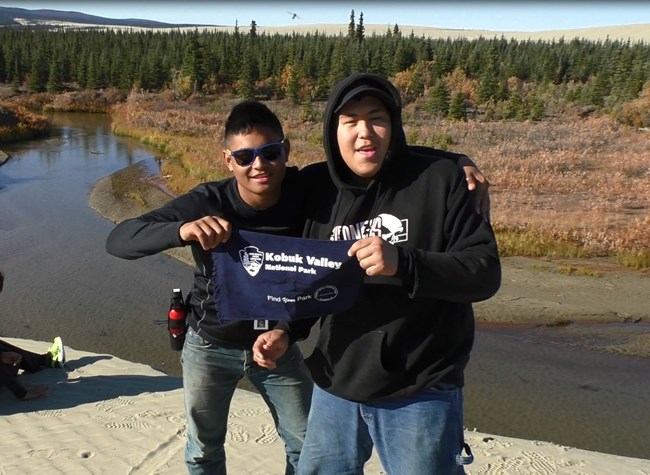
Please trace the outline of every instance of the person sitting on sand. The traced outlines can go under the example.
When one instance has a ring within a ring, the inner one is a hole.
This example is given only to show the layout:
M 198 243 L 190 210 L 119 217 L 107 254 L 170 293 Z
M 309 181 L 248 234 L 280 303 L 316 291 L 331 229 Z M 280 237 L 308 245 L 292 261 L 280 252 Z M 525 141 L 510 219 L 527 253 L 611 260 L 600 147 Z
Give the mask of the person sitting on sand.
M 44 368 L 63 368 L 66 363 L 64 346 L 60 337 L 56 337 L 52 345 L 45 354 L 39 354 L 22 349 L 0 339 L 0 386 L 6 386 L 18 399 L 27 400 L 35 399 L 46 395 L 49 391 L 49 387 L 44 384 L 32 386 L 22 386 L 17 379 L 19 369 L 32 374 Z M 2 292 L 4 281 L 4 275 L 0 271 L 0 293 Z

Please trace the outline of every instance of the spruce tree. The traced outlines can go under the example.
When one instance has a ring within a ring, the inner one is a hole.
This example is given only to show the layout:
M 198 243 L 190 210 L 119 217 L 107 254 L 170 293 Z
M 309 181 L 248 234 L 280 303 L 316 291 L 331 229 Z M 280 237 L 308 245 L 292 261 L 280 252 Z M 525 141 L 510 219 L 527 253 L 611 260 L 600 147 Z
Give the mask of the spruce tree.
M 151 84 L 153 89 L 157 90 L 161 90 L 165 85 L 168 80 L 168 71 L 169 69 L 165 63 L 164 57 L 157 54 L 153 56 L 151 64 Z
M 357 24 L 355 36 L 356 36 L 356 40 L 358 43 L 362 43 L 365 37 L 365 28 L 363 22 L 363 12 L 360 12 L 358 24 Z
M 610 80 L 609 75 L 606 69 L 602 69 L 593 82 L 593 86 L 589 92 L 588 97 L 589 104 L 591 104 L 599 107 L 604 105 L 605 98 L 609 94 L 610 84 Z
M 343 38 L 338 38 L 334 47 L 332 54 L 332 62 L 329 73 L 329 81 L 331 85 L 336 83 L 345 77 L 351 72 L 350 67 L 350 59 L 348 55 L 348 42 Z
M 244 56 L 241 67 L 239 79 L 237 82 L 237 91 L 240 96 L 246 99 L 250 99 L 254 98 L 254 82 L 252 74 L 252 48 L 245 48 Z
M 543 120 L 545 111 L 544 102 L 539 96 L 534 96 L 531 101 L 530 110 L 530 114 L 529 116 L 531 120 L 536 121 Z
M 201 90 L 206 79 L 206 76 L 204 60 L 204 49 L 199 38 L 199 34 L 197 30 L 189 37 L 185 52 L 181 71 L 183 76 L 188 77 L 190 82 L 192 91 L 197 92 Z
M 293 105 L 298 105 L 300 101 L 299 88 L 300 78 L 300 74 L 299 69 L 294 63 L 291 68 L 288 80 L 287 91 L 287 95 Z
M 5 69 L 5 59 L 4 55 L 3 50 L 4 49 L 0 48 L 0 83 L 4 83 L 7 79 L 7 75 Z
M 452 120 L 466 120 L 467 114 L 464 95 L 460 90 L 453 95 L 449 108 L 448 118 Z
M 519 89 L 514 89 L 511 94 L 506 105 L 505 114 L 506 112 L 506 118 L 511 119 L 516 118 L 520 119 L 525 116 L 524 107 L 524 102 L 521 93 Z
M 12 91 L 15 92 L 19 92 L 20 88 L 22 84 L 22 76 L 20 72 L 19 63 L 18 57 L 16 57 L 14 61 L 14 69 L 12 83 Z
M 131 66 L 132 63 L 129 57 L 121 57 L 118 68 L 118 83 L 117 85 L 120 90 L 125 91 L 130 90 L 133 84 L 133 78 Z
M 351 10 L 350 19 L 348 27 L 348 38 L 352 40 L 353 39 L 354 39 L 356 35 L 355 14 L 354 10 Z
M 87 85 L 87 60 L 85 55 L 81 55 L 77 65 L 75 75 L 78 86 L 82 89 L 85 89 Z
M 46 90 L 48 75 L 47 65 L 45 61 L 45 53 L 41 50 L 38 49 L 32 60 L 30 76 L 28 85 L 30 92 L 42 92 Z
M 98 62 L 95 58 L 95 53 L 91 53 L 88 59 L 88 64 L 86 74 L 85 88 L 90 89 L 94 89 L 98 87 Z
M 61 66 L 59 62 L 54 55 L 50 62 L 49 71 L 49 75 L 46 87 L 48 92 L 56 93 L 63 89 L 62 79 Z
M 478 44 L 481 46 L 475 50 L 475 55 L 478 62 L 476 67 L 479 72 L 479 80 L 478 101 L 484 103 L 490 100 L 498 101 L 501 98 L 499 93 L 500 73 L 500 67 L 501 59 L 499 51 L 499 42 L 495 40 L 489 43 L 482 42 Z
M 432 113 L 440 115 L 444 117 L 448 115 L 450 106 L 450 92 L 444 80 L 438 79 L 435 84 L 430 90 L 428 104 L 429 109 Z

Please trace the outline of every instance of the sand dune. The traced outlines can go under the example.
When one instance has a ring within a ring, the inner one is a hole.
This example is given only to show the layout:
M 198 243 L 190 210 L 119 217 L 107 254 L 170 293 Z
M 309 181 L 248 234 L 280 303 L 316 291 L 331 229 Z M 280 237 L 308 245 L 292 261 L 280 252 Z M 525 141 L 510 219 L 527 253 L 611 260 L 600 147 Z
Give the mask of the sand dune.
M 513 31 L 470 29 L 447 29 L 430 26 L 397 25 L 404 36 L 413 33 L 416 37 L 447 38 L 455 39 L 464 38 L 471 40 L 482 37 L 490 39 L 495 37 L 522 41 L 529 40 L 535 41 L 539 40 L 550 41 L 563 39 L 567 41 L 576 38 L 594 41 L 605 41 L 606 39 L 650 43 L 650 22 L 641 24 L 621 25 L 575 29 L 535 31 Z M 289 34 L 293 33 L 302 34 L 318 32 L 329 35 L 347 35 L 348 24 L 314 24 L 279 26 L 264 26 L 262 22 L 256 22 L 256 29 L 259 34 Z M 224 31 L 233 32 L 236 27 L 222 25 L 193 27 L 171 28 L 157 28 L 153 30 L 149 28 L 82 24 L 59 21 L 41 22 L 23 21 L 24 24 L 53 25 L 59 28 L 91 28 L 136 31 L 150 30 L 155 31 Z M 395 24 L 364 24 L 366 36 L 385 34 L 388 30 L 392 30 Z M 246 32 L 249 25 L 239 25 L 239 31 Z
M 30 401 L 19 401 L 7 390 L 0 391 L 0 412 L 3 430 L 3 449 L 0 453 L 0 472 L 28 475 L 62 473 L 170 475 L 184 473 L 183 451 L 186 429 L 180 378 L 166 375 L 145 365 L 129 362 L 110 355 L 85 352 L 66 347 L 69 369 L 47 369 L 35 374 L 20 376 L 24 384 L 49 383 L 52 392 L 43 398 Z M 466 437 L 475 454 L 475 461 L 467 470 L 468 475 L 547 474 L 613 475 L 617 474 L 640 475 L 650 473 L 650 461 L 586 451 L 545 442 L 531 441 L 468 431 Z M 229 433 L 226 446 L 230 474 L 278 475 L 284 473 L 283 445 L 274 428 L 270 414 L 259 395 L 238 389 L 230 409 Z M 19 339 L 6 339 L 11 343 L 32 351 L 42 352 L 50 343 Z M 375 453 L 364 469 L 367 475 L 385 474 Z
M 562 38 L 566 40 L 577 38 L 596 41 L 600 40 L 613 39 L 650 42 L 650 24 L 637 24 L 633 25 L 624 25 L 565 30 L 554 30 L 529 32 L 513 31 L 500 31 L 469 29 L 444 29 L 433 26 L 429 27 L 404 25 L 397 25 L 404 36 L 413 33 L 416 37 L 449 38 L 453 39 L 462 38 L 469 39 L 503 37 L 507 39 L 526 40 L 558 40 Z M 347 25 L 331 24 L 276 27 L 257 27 L 259 32 L 302 33 L 317 31 L 334 35 L 341 34 L 347 34 Z M 380 35 L 386 33 L 388 29 L 392 29 L 393 25 L 364 25 L 367 37 L 373 34 Z M 242 25 L 239 29 L 245 29 Z

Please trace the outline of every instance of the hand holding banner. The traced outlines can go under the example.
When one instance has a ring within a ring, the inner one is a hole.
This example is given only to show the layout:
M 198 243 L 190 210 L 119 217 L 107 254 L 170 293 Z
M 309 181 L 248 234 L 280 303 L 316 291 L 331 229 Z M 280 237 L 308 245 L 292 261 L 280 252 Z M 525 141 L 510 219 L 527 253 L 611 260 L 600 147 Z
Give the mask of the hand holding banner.
M 213 278 L 217 314 L 221 321 L 270 319 L 283 321 L 314 317 L 346 310 L 355 303 L 361 290 L 365 274 L 354 257 L 348 257 L 347 251 L 354 241 L 330 241 L 271 235 L 233 229 L 230 239 L 211 252 L 214 265 Z

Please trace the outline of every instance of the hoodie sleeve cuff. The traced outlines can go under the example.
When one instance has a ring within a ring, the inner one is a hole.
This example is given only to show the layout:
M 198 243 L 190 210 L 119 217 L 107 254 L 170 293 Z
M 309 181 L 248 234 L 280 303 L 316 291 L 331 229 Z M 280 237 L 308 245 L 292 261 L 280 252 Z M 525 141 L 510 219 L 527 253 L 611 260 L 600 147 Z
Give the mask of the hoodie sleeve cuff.
M 290 323 L 285 321 L 279 321 L 273 328 L 273 330 L 282 330 L 286 332 L 289 338 L 289 345 L 294 344 L 297 339 L 291 329 Z
M 403 286 L 407 289 L 409 293 L 412 293 L 415 283 L 415 277 L 414 264 L 412 256 L 407 249 L 399 246 L 397 246 L 398 254 L 398 269 L 396 275 L 402 282 Z
M 289 343 L 290 345 L 298 341 L 305 340 L 309 335 L 312 327 L 319 317 L 312 318 L 309 318 L 292 321 L 281 321 L 276 324 L 273 329 L 283 330 L 286 331 L 289 336 Z

